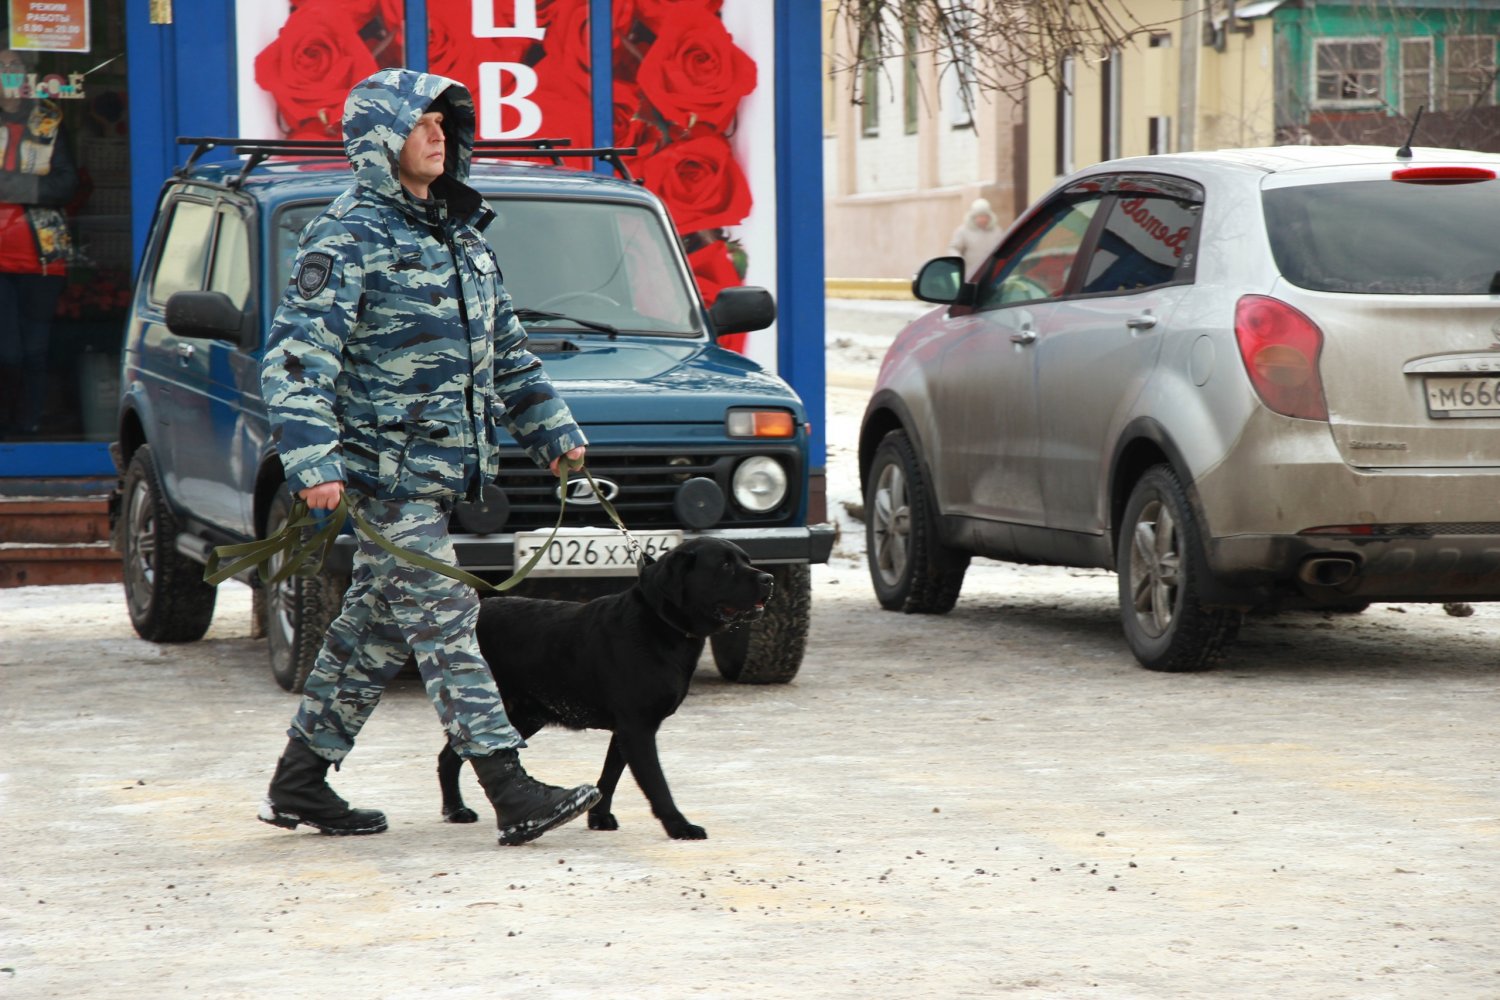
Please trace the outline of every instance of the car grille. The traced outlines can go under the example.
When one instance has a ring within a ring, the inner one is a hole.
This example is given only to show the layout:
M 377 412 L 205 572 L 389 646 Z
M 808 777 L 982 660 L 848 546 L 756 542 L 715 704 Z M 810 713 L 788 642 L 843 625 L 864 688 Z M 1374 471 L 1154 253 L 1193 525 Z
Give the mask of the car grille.
M 725 512 L 719 526 L 772 526 L 788 523 L 799 506 L 798 485 L 801 481 L 800 459 L 795 449 L 756 447 L 738 451 L 690 452 L 679 450 L 620 453 L 590 446 L 587 455 L 587 468 L 596 480 L 609 480 L 620 488 L 612 502 L 622 521 L 630 528 L 667 528 L 681 526 L 673 505 L 678 487 L 689 478 L 702 477 L 713 480 L 726 497 Z M 549 528 L 557 522 L 559 480 L 522 453 L 503 453 L 497 482 L 509 500 L 510 513 L 503 530 L 514 531 Z M 739 460 L 752 455 L 771 455 L 781 460 L 789 478 L 789 495 L 780 507 L 763 515 L 752 515 L 738 510 L 730 499 L 732 474 Z M 563 525 L 609 527 L 612 523 L 601 505 L 568 502 Z

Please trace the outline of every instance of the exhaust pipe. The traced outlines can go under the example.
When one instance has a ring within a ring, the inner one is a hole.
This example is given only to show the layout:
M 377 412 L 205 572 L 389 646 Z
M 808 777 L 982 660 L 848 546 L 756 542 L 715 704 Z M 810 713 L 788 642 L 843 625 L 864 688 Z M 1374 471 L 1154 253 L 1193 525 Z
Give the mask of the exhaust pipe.
M 1307 585 L 1317 587 L 1338 587 L 1347 583 L 1358 574 L 1359 564 L 1355 559 L 1344 556 L 1312 557 L 1303 562 L 1298 571 L 1298 580 Z

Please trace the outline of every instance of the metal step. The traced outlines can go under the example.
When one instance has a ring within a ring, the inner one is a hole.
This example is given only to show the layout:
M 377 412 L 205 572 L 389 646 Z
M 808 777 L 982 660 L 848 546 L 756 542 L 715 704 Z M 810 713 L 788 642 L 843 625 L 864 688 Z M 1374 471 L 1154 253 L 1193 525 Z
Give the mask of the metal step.
M 108 537 L 108 499 L 96 496 L 71 498 L 47 497 L 0 498 L 0 588 L 8 587 L 120 582 L 121 576 L 120 556 L 110 548 Z

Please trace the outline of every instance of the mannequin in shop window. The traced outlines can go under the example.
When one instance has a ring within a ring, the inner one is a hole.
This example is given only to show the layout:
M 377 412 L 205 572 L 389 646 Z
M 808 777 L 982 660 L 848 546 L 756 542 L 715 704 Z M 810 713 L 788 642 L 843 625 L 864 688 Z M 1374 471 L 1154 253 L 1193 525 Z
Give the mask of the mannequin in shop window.
M 21 97 L 15 84 L 33 72 L 28 55 L 0 48 L 0 430 L 8 439 L 41 432 L 48 384 L 48 341 L 55 310 L 66 279 L 66 265 L 73 251 L 63 208 L 77 190 L 78 177 L 62 126 L 62 112 L 56 101 Z

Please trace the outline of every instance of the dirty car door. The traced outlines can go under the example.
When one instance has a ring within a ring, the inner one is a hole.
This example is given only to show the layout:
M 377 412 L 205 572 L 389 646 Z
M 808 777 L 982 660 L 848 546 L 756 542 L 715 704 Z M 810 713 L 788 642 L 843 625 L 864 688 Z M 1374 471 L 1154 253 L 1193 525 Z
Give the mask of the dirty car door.
M 978 293 L 972 314 L 950 320 L 963 335 L 942 360 L 940 391 L 934 394 L 934 414 L 942 435 L 937 487 L 944 512 L 1033 525 L 1044 524 L 1039 453 L 1039 413 L 1036 400 L 1035 344 L 1049 326 L 1059 297 L 1068 286 L 1073 265 L 1099 203 L 1098 194 L 1060 196 L 1037 212 L 1032 221 L 1006 241 L 978 272 Z
M 1107 515 L 1104 482 L 1117 439 L 1157 362 L 1175 308 L 1192 284 L 1203 191 L 1194 183 L 1173 178 L 1129 174 L 1116 179 L 1085 266 L 1077 269 L 1077 287 L 1058 305 L 1036 349 L 1038 407 L 1040 411 L 1042 495 L 1048 526 L 1095 535 L 1106 529 Z

